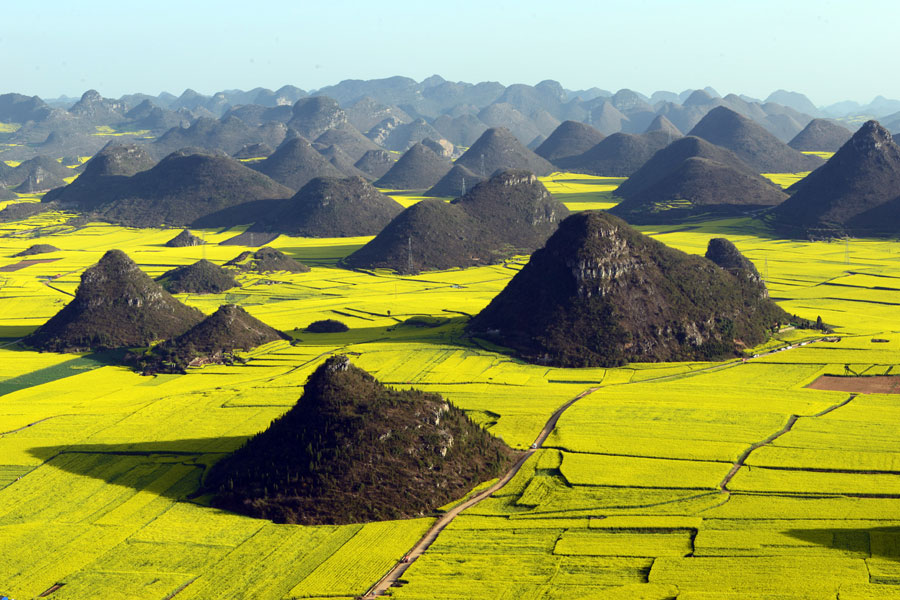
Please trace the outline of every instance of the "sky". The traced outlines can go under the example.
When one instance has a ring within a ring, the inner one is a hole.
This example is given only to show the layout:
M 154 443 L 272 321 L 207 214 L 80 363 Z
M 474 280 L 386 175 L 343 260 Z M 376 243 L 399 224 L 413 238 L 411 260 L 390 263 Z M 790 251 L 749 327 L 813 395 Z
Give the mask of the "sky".
M 435 73 L 454 81 L 534 84 L 552 78 L 571 90 L 597 87 L 613 91 L 626 87 L 648 95 L 657 90 L 679 91 L 710 86 L 722 94 L 737 93 L 764 99 L 777 88 L 802 92 L 819 107 L 847 99 L 867 103 L 877 95 L 900 99 L 900 82 L 895 67 L 900 4 L 890 0 L 859 0 L 853 3 L 828 0 L 651 0 L 537 1 L 317 0 L 267 1 L 147 0 L 143 2 L 48 0 L 38 3 L 4 1 L 0 39 L 0 93 L 15 92 L 47 98 L 79 95 L 92 88 L 109 98 L 129 93 L 180 93 L 188 87 L 206 95 L 225 89 L 278 88 L 288 83 L 309 91 L 349 79 L 370 79 L 401 75 L 421 80 Z

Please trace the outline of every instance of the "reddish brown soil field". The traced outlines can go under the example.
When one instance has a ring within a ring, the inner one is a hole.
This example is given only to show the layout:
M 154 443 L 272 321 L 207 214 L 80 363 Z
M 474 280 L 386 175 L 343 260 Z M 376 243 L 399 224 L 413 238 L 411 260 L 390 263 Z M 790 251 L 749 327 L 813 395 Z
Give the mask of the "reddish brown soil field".
M 837 376 L 823 375 L 807 386 L 812 389 L 834 391 L 843 391 L 852 393 L 893 394 L 900 394 L 900 376 L 841 377 Z
M 60 258 L 51 258 L 49 259 L 37 259 L 23 260 L 16 263 L 0 267 L 0 272 L 9 272 L 16 271 L 35 264 L 54 262 Z

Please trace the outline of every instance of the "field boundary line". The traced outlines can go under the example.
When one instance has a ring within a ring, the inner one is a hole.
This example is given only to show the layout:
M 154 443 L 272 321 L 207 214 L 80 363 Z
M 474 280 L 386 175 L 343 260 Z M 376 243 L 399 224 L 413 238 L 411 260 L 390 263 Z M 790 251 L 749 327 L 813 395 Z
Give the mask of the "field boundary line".
M 443 514 L 405 556 L 403 560 L 399 562 L 371 587 L 367 591 L 361 598 L 366 599 L 375 598 L 383 594 L 398 581 L 412 563 L 420 557 L 437 538 L 440 533 L 463 511 L 481 502 L 506 486 L 521 469 L 524 464 L 541 448 L 543 443 L 555 427 L 559 419 L 566 410 L 579 400 L 601 388 L 599 386 L 589 388 L 564 404 L 553 413 L 544 426 L 530 449 L 526 450 L 519 460 L 494 484 Z

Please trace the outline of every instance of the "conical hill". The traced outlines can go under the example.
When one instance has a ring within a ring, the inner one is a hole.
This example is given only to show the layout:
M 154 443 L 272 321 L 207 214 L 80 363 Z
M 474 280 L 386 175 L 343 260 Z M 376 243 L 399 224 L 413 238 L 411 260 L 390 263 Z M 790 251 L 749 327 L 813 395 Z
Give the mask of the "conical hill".
M 503 127 L 495 127 L 485 131 L 467 151 L 455 163 L 464 166 L 474 173 L 486 178 L 490 176 L 497 170 L 510 169 L 520 169 L 527 170 L 539 176 L 549 175 L 554 169 L 553 165 L 548 161 L 527 148 L 507 129 Z
M 171 293 L 190 293 L 205 294 L 220 293 L 237 286 L 237 282 L 232 271 L 223 268 L 205 259 L 192 264 L 181 266 L 166 272 L 157 279 L 165 289 Z
M 787 323 L 788 316 L 775 303 L 761 297 L 757 288 L 702 257 L 685 254 L 640 233 L 616 217 L 600 211 L 586 211 L 570 216 L 493 301 L 469 323 L 469 331 L 516 350 L 527 361 L 571 367 L 620 365 L 629 362 L 708 360 L 733 356 L 740 346 L 750 347 L 765 341 L 768 330 L 778 323 Z
M 788 144 L 792 148 L 801 151 L 835 152 L 851 138 L 853 134 L 849 129 L 833 121 L 826 119 L 817 118 L 810 121 L 803 130 L 798 133 Z
M 144 372 L 183 372 L 186 367 L 214 363 L 228 362 L 235 350 L 247 351 L 264 344 L 282 339 L 290 339 L 287 335 L 272 328 L 249 314 L 240 306 L 230 304 L 221 306 L 212 314 L 187 331 L 173 339 L 154 347 L 151 351 L 140 357 L 132 357 Z
M 43 350 L 58 351 L 75 351 L 140 346 L 179 335 L 203 319 L 201 312 L 178 301 L 147 275 L 121 250 L 109 250 L 98 263 L 82 273 L 81 282 L 72 301 L 42 326 L 24 340 L 26 344 Z
M 438 155 L 422 143 L 417 143 L 406 151 L 387 173 L 375 182 L 376 187 L 387 189 L 410 190 L 427 189 L 434 185 L 451 169 L 452 165 L 448 159 Z
M 267 159 L 252 164 L 252 168 L 264 174 L 294 191 L 298 190 L 315 177 L 342 177 L 342 173 L 304 139 L 299 137 L 295 137 L 284 141 Z
M 476 483 L 498 476 L 511 462 L 513 452 L 438 395 L 415 390 L 395 391 L 381 384 L 366 372 L 352 365 L 346 356 L 330 358 L 311 375 L 297 404 L 236 452 L 217 463 L 206 478 L 205 487 L 215 494 L 213 506 L 283 523 L 338 524 L 422 516 L 468 492 Z
M 605 138 L 601 132 L 587 124 L 571 120 L 562 122 L 535 150 L 536 154 L 553 163 L 560 159 L 581 154 L 593 147 Z
M 166 247 L 191 247 L 205 244 L 205 242 L 199 237 L 191 233 L 188 229 L 184 229 L 177 235 L 165 243 Z
M 788 196 L 770 181 L 757 174 L 730 151 L 692 135 L 677 140 L 665 148 L 660 150 L 613 193 L 625 199 L 610 211 L 634 224 L 663 223 L 676 221 L 702 213 L 737 214 L 750 210 L 781 204 Z
M 262 230 L 271 231 L 306 237 L 342 237 L 375 235 L 403 210 L 403 206 L 391 198 L 377 191 L 370 183 L 359 177 L 344 178 L 316 178 L 307 183 L 296 195 L 282 203 L 253 228 Z
M 294 273 L 310 272 L 310 268 L 279 251 L 273 248 L 266 246 L 254 252 L 246 251 L 224 264 L 235 267 L 240 270 L 261 273 L 279 271 L 286 271 Z
M 669 144 L 674 137 L 667 132 L 653 131 L 642 134 L 615 133 L 607 137 L 593 147 L 582 154 L 557 160 L 558 167 L 574 172 L 605 176 L 628 177 L 636 171 L 659 150 Z
M 542 244 L 553 233 L 559 222 L 569 214 L 565 206 L 553 198 L 532 173 L 520 170 L 504 170 L 472 188 L 466 195 L 449 204 L 436 200 L 426 200 L 409 207 L 401 213 L 371 241 L 343 260 L 346 265 L 357 268 L 388 268 L 403 273 L 408 273 L 497 263 L 516 254 L 529 253 Z
M 438 197 L 460 197 L 476 185 L 485 180 L 464 166 L 456 163 L 449 172 L 431 188 L 424 193 L 425 196 Z
M 708 112 L 687 135 L 701 137 L 714 144 L 727 148 L 733 152 L 758 173 L 788 173 L 810 171 L 817 168 L 824 162 L 816 156 L 805 155 L 789 146 L 777 138 L 760 125 L 724 106 L 719 106 Z
M 863 235 L 896 235 L 900 230 L 897 220 L 888 218 L 897 211 L 891 207 L 900 203 L 900 149 L 886 129 L 874 120 L 866 123 L 821 167 L 791 187 L 792 196 L 772 212 L 773 225 L 782 232 L 793 235 L 840 235 L 844 233 Z

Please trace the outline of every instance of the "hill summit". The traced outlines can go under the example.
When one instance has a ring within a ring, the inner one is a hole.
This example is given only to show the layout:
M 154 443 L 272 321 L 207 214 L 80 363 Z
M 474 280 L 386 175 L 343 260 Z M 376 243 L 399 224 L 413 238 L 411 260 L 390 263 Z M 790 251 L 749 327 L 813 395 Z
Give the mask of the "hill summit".
M 519 253 L 529 253 L 542 244 L 555 230 L 559 222 L 569 214 L 565 206 L 554 198 L 531 172 L 513 169 L 499 172 L 451 203 L 429 199 L 411 206 L 395 217 L 373 240 L 343 260 L 346 265 L 356 268 L 388 268 L 404 273 L 492 264 Z
M 233 259 L 227 262 L 224 266 L 232 266 L 244 271 L 250 271 L 260 273 L 279 271 L 285 271 L 295 273 L 309 272 L 310 268 L 288 256 L 276 249 L 266 246 L 254 252 L 248 251 L 243 252 Z
M 835 152 L 852 137 L 852 132 L 845 127 L 831 120 L 818 118 L 810 121 L 803 130 L 798 133 L 788 144 L 792 148 L 802 151 L 812 151 Z
M 179 335 L 203 319 L 201 312 L 178 301 L 147 275 L 121 250 L 108 250 L 98 263 L 85 271 L 73 300 L 37 330 L 25 339 L 25 343 L 43 350 L 58 351 L 80 351 L 88 349 L 105 349 L 147 345 L 155 341 Z
M 792 196 L 771 212 L 775 228 L 790 234 L 810 234 L 841 235 L 848 232 L 864 235 L 896 235 L 900 230 L 900 150 L 889 132 L 876 121 L 872 120 L 866 123 L 821 167 L 791 187 Z
M 543 248 L 534 253 L 529 262 L 469 325 L 469 331 L 515 349 L 523 358 L 533 362 L 571 367 L 621 365 L 628 362 L 711 360 L 735 355 L 739 347 L 750 347 L 765 341 L 768 329 L 789 319 L 787 314 L 760 293 L 746 278 L 739 278 L 705 258 L 685 254 L 638 232 L 617 218 L 601 211 L 586 211 L 567 218 Z
M 242 307 L 232 304 L 220 306 L 213 314 L 207 317 L 187 331 L 171 340 L 155 346 L 143 356 L 137 358 L 137 363 L 145 373 L 167 372 L 181 373 L 186 367 L 214 363 L 221 364 L 230 362 L 230 356 L 237 350 L 247 351 L 264 344 L 282 339 L 289 339 L 287 335 L 274 329 L 247 313 Z
M 237 282 L 232 271 L 221 267 L 205 259 L 201 260 L 195 263 L 174 268 L 157 278 L 164 288 L 171 293 L 195 293 L 204 294 L 219 293 L 238 286 Z
M 310 377 L 297 404 L 241 448 L 212 467 L 204 485 L 215 494 L 213 506 L 284 523 L 319 524 L 340 524 L 421 516 L 467 493 L 477 482 L 496 477 L 511 462 L 511 451 L 438 395 L 414 390 L 395 391 L 382 385 L 369 374 L 351 364 L 346 356 L 329 357 Z
M 507 129 L 503 127 L 495 127 L 485 131 L 465 153 L 457 159 L 456 164 L 466 167 L 472 172 L 484 178 L 490 177 L 496 170 L 511 169 L 527 170 L 539 176 L 547 175 L 554 170 L 553 165 L 548 161 L 527 148 Z

